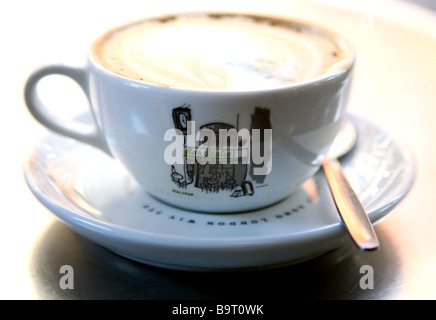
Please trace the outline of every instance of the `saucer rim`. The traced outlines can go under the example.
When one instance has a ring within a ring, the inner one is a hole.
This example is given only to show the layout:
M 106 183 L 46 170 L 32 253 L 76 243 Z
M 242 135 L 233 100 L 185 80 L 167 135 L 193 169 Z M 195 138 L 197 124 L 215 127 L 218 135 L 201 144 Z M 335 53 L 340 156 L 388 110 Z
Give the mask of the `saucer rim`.
M 179 241 L 181 236 L 166 235 L 130 228 L 91 215 L 78 208 L 74 209 L 63 206 L 59 199 L 54 199 L 39 188 L 36 179 L 32 179 L 28 163 L 32 161 L 32 157 L 28 157 L 23 164 L 24 177 L 30 189 L 36 198 L 62 222 L 66 224 L 70 229 L 120 255 L 144 263 L 174 269 L 210 270 L 233 269 L 240 269 L 240 266 L 228 268 L 224 266 L 216 267 L 195 266 L 191 264 L 177 264 L 135 257 L 124 252 L 121 244 L 121 250 L 114 249 L 114 244 L 118 242 L 127 245 L 138 245 L 144 247 L 158 249 L 184 250 L 200 252 L 206 250 L 210 253 L 222 254 L 229 250 L 242 249 L 246 250 L 255 249 L 260 251 L 273 247 L 302 245 L 313 242 L 317 242 L 327 239 L 338 242 L 335 248 L 348 241 L 348 234 L 339 219 L 337 223 L 302 232 L 295 232 L 286 234 L 263 236 L 210 238 L 200 240 L 195 237 L 183 237 L 183 241 Z M 396 197 L 387 202 L 377 198 L 375 202 L 375 207 L 368 210 L 368 216 L 374 224 L 379 223 L 409 193 L 416 179 L 416 161 L 409 146 L 389 135 L 395 144 L 409 164 L 407 175 L 403 180 L 401 192 L 395 188 Z M 386 133 L 381 127 L 366 119 L 350 114 L 356 121 L 362 121 Z M 289 260 L 273 263 L 267 265 L 278 265 L 291 264 L 293 260 Z M 310 256 L 317 256 L 333 249 L 332 246 Z M 38 145 L 51 134 L 50 132 L 39 140 Z M 78 148 L 87 146 L 79 143 Z M 253 268 L 246 265 L 241 268 Z M 108 240 L 112 246 L 106 245 Z M 295 260 L 307 260 L 299 258 Z

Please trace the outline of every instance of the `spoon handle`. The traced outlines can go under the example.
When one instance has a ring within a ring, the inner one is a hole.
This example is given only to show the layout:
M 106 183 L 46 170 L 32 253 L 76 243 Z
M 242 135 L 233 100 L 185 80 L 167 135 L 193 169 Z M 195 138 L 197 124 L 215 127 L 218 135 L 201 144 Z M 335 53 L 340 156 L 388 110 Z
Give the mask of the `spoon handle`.
M 346 177 L 338 160 L 334 159 L 323 162 L 322 166 L 324 171 L 337 207 L 341 217 L 351 237 L 356 245 L 362 250 L 373 250 L 379 248 L 379 242 L 372 225 L 359 199 L 355 193 Z

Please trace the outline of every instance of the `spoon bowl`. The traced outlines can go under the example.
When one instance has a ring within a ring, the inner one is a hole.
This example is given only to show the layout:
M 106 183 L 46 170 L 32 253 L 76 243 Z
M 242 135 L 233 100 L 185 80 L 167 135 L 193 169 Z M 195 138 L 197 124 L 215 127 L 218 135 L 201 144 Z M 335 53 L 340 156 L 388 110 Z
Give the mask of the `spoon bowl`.
M 336 136 L 328 152 L 325 160 L 339 159 L 350 151 L 355 145 L 357 141 L 358 137 L 357 129 L 350 118 L 346 118 L 343 123 L 340 130 Z

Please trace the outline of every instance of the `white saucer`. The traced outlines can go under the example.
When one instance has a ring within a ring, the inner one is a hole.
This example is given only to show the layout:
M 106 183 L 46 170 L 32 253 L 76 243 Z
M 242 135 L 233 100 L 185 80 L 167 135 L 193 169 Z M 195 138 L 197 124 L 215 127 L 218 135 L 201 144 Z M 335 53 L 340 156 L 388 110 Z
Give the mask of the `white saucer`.
M 143 263 L 173 269 L 206 271 L 269 267 L 294 263 L 320 255 L 351 241 L 340 220 L 322 171 L 304 183 L 298 191 L 287 199 L 273 206 L 260 210 L 235 214 L 201 214 L 174 208 L 155 199 L 142 191 L 118 163 L 99 151 L 81 143 L 49 133 L 36 146 L 24 165 L 25 178 L 34 195 L 72 230 L 118 254 Z M 373 224 L 385 216 L 410 191 L 415 175 L 415 165 L 408 148 L 368 121 L 355 116 L 350 116 L 358 128 L 358 140 L 354 149 L 341 160 L 347 175 L 358 194 Z

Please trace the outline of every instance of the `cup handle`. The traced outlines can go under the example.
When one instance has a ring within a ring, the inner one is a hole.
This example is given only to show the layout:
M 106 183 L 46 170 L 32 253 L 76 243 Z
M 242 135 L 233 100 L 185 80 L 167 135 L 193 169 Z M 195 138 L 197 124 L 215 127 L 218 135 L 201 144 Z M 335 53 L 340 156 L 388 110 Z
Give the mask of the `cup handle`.
M 46 76 L 51 75 L 63 75 L 68 77 L 78 83 L 86 95 L 90 104 L 88 80 L 85 69 L 62 65 L 48 65 L 34 71 L 29 77 L 26 82 L 24 94 L 27 107 L 30 112 L 36 120 L 46 127 L 57 133 L 74 139 L 86 143 L 99 149 L 110 155 L 111 155 L 105 139 L 98 125 L 91 107 L 91 112 L 94 123 L 94 129 L 90 132 L 86 132 L 69 126 L 50 112 L 39 98 L 36 88 L 39 81 Z

